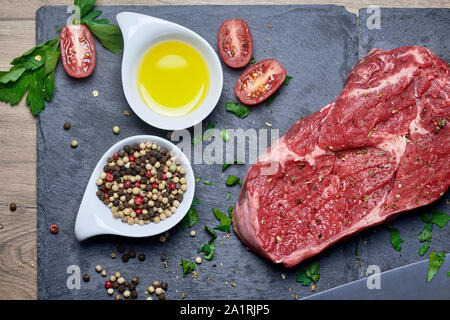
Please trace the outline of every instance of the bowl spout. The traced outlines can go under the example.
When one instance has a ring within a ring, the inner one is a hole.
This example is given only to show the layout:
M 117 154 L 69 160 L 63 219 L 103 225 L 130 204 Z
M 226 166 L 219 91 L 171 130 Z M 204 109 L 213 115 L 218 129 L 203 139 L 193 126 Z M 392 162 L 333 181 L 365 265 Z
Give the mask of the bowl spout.
M 157 22 L 161 21 L 161 19 L 133 12 L 121 12 L 115 17 L 118 23 L 122 33 L 125 44 L 127 40 L 131 39 L 134 34 L 139 28 L 143 24 L 150 25 Z

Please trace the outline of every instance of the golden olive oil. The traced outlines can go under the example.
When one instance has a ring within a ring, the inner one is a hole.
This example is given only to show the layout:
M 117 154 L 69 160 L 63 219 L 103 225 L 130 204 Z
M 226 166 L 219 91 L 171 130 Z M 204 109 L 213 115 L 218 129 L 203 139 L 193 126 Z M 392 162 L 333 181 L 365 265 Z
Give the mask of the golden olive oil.
M 137 79 L 138 89 L 142 99 L 150 109 L 164 116 L 179 117 L 189 114 L 201 104 L 207 94 L 209 88 L 210 78 L 209 70 L 205 60 L 198 50 L 189 44 L 182 41 L 174 40 L 168 40 L 157 43 L 146 52 L 141 60 L 138 70 Z

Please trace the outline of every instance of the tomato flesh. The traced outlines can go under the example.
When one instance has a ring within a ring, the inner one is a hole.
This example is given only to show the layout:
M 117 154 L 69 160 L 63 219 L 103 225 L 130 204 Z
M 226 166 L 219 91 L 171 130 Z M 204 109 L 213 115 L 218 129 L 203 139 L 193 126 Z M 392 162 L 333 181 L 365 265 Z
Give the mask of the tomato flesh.
M 246 66 L 249 62 L 253 54 L 253 41 L 249 26 L 244 20 L 238 19 L 224 21 L 220 27 L 218 35 L 218 42 L 219 52 L 225 64 L 233 68 L 240 68 Z
M 83 78 L 88 76 L 93 72 L 96 62 L 96 51 L 94 39 L 89 29 L 83 25 L 68 25 L 63 28 L 60 34 L 61 44 L 60 46 L 62 62 L 65 70 L 68 75 L 77 78 Z
M 286 77 L 286 70 L 281 66 L 279 62 L 274 59 L 268 59 L 259 62 L 247 69 L 239 78 L 235 87 L 235 94 L 242 103 L 249 105 L 255 105 L 265 100 L 273 94 L 283 83 Z

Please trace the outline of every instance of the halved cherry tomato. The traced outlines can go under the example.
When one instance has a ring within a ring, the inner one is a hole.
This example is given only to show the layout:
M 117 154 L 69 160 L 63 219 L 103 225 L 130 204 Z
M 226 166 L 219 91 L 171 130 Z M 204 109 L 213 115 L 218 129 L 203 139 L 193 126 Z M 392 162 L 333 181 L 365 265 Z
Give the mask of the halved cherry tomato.
M 61 30 L 60 37 L 61 41 L 60 43 L 61 55 L 64 68 L 69 76 L 76 78 L 83 78 L 88 76 L 93 72 L 96 62 L 96 51 L 94 39 L 89 29 L 83 25 L 68 25 Z
M 240 68 L 246 66 L 249 62 L 253 53 L 253 42 L 251 33 L 248 24 L 241 19 L 225 20 L 220 27 L 218 35 L 218 42 L 219 52 L 225 64 L 233 68 Z
M 257 63 L 246 70 L 244 72 L 239 78 L 235 87 L 235 94 L 241 102 L 247 105 L 255 105 L 265 100 L 273 94 L 283 83 L 286 77 L 286 70 L 274 59 L 267 59 Z

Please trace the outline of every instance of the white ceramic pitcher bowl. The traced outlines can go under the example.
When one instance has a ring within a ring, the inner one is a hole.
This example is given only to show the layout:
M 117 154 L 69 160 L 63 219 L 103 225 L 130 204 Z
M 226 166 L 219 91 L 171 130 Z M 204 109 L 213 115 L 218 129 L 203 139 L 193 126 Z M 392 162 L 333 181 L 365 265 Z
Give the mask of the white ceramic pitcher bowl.
M 116 17 L 124 38 L 124 51 L 122 63 L 122 83 L 125 96 L 130 106 L 133 110 L 142 120 L 155 127 L 167 130 L 176 130 L 190 127 L 200 122 L 209 115 L 216 105 L 221 95 L 223 83 L 223 74 L 220 61 L 216 53 L 209 43 L 196 33 L 189 29 L 177 24 L 157 18 L 141 14 L 130 12 L 121 12 Z M 202 103 L 194 110 L 185 116 L 177 117 L 167 117 L 159 114 L 151 110 L 142 99 L 139 93 L 137 83 L 137 72 L 140 61 L 149 48 L 158 43 L 166 40 L 177 40 L 186 42 L 198 50 L 207 63 L 210 74 L 210 84 L 208 92 Z

